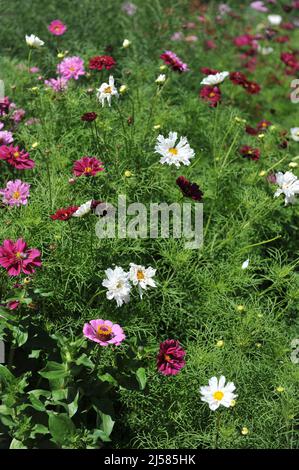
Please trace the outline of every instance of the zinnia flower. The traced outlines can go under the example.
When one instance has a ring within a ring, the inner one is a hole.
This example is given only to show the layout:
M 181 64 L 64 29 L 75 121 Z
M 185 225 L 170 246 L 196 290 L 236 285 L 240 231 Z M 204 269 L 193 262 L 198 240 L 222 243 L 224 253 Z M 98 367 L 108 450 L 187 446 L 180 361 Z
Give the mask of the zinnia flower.
M 91 58 L 89 62 L 89 69 L 101 71 L 103 69 L 109 70 L 115 66 L 116 65 L 116 61 L 110 56 L 102 55 L 104 56 L 96 56 Z
M 186 353 L 184 349 L 180 346 L 178 340 L 169 339 L 159 344 L 160 348 L 159 352 L 157 356 L 157 367 L 158 371 L 167 376 L 170 375 L 175 375 L 179 373 L 181 369 L 185 366 L 185 362 L 184 357 Z
M 176 183 L 178 185 L 182 192 L 184 196 L 189 197 L 196 201 L 200 201 L 201 200 L 203 196 L 203 192 L 201 191 L 199 187 L 196 183 L 192 183 L 187 179 L 183 176 L 181 176 L 177 178 Z
M 56 36 L 60 36 L 64 34 L 67 30 L 67 26 L 58 19 L 57 20 L 53 20 L 49 25 L 48 28 L 49 32 Z
M 134 263 L 130 263 L 129 279 L 133 284 L 134 285 L 138 285 L 140 297 L 142 300 L 142 289 L 146 290 L 148 286 L 152 287 L 156 287 L 155 281 L 152 279 L 156 272 L 156 270 L 151 267 L 145 268 L 144 266 L 135 264 Z
M 2 202 L 7 205 L 14 206 L 26 205 L 28 201 L 30 184 L 21 182 L 18 178 L 17 180 L 8 182 L 5 189 L 0 189 L 0 193 L 3 198 Z
M 79 209 L 79 206 L 70 206 L 66 208 L 59 209 L 55 212 L 56 213 L 49 216 L 54 220 L 66 221 L 70 219 L 75 212 Z
M 245 145 L 240 148 L 240 152 L 243 157 L 248 158 L 252 160 L 258 160 L 260 157 L 260 150 L 255 148 L 250 147 L 250 146 Z
M 73 170 L 73 174 L 78 177 L 83 175 L 88 176 L 94 176 L 98 173 L 102 171 L 104 171 L 103 163 L 97 159 L 98 158 L 85 156 L 78 160 L 74 163 Z
M 183 63 L 181 59 L 173 52 L 169 50 L 166 50 L 160 57 L 164 62 L 165 64 L 171 66 L 172 70 L 180 72 L 184 72 L 188 71 L 188 67 L 187 64 Z
M 229 382 L 225 385 L 226 378 L 222 375 L 219 380 L 216 377 L 212 377 L 209 381 L 209 386 L 205 386 L 200 388 L 200 392 L 202 396 L 201 400 L 208 403 L 210 410 L 214 411 L 218 409 L 220 405 L 222 405 L 227 408 L 231 407 L 232 401 L 238 396 L 232 392 L 234 392 L 236 388 L 233 382 Z
M 105 272 L 107 278 L 103 280 L 102 285 L 108 289 L 106 296 L 109 301 L 113 299 L 117 302 L 117 307 L 123 306 L 123 303 L 128 303 L 130 299 L 130 294 L 131 286 L 129 282 L 129 274 L 124 271 L 121 267 L 116 266 L 114 269 L 109 268 Z
M 7 161 L 11 165 L 17 169 L 31 169 L 35 166 L 35 162 L 29 158 L 29 154 L 24 150 L 19 150 L 18 146 L 15 147 L 11 145 L 11 146 L 2 145 L 0 148 L 0 159 Z
M 68 80 L 72 78 L 76 79 L 75 80 L 79 79 L 80 76 L 85 75 L 84 64 L 84 60 L 77 56 L 72 56 L 74 57 L 68 57 L 63 60 L 57 67 L 57 74 L 62 76 L 63 77 Z
M 18 276 L 21 272 L 27 275 L 32 274 L 35 272 L 34 268 L 42 265 L 40 258 L 40 251 L 37 249 L 28 249 L 25 240 L 19 239 L 15 242 L 9 240 L 4 240 L 3 244 L 0 248 L 0 265 L 5 268 L 10 276 Z
M 290 170 L 285 173 L 279 172 L 275 175 L 276 179 L 275 183 L 280 187 L 275 191 L 274 197 L 277 197 L 284 193 L 285 197 L 285 205 L 294 204 L 296 195 L 299 194 L 299 180 Z
M 32 34 L 30 36 L 26 35 L 25 38 L 26 42 L 29 47 L 35 48 L 39 48 L 43 46 L 44 45 L 44 41 L 41 40 L 36 36 Z
M 205 101 L 209 102 L 210 106 L 213 107 L 217 107 L 218 103 L 220 103 L 221 99 L 221 91 L 219 87 L 215 86 L 209 86 L 207 85 L 202 87 L 199 94 L 201 99 Z
M 107 346 L 111 344 L 118 346 L 126 337 L 124 333 L 122 328 L 118 324 L 114 324 L 109 320 L 96 319 L 84 324 L 83 331 L 84 336 L 93 341 L 98 343 L 102 346 Z
M 190 146 L 186 137 L 180 137 L 179 143 L 176 143 L 178 138 L 177 132 L 170 132 L 167 138 L 160 134 L 157 138 L 157 142 L 155 148 L 155 153 L 162 155 L 160 162 L 162 164 L 174 165 L 178 168 L 182 164 L 186 165 L 190 165 L 190 159 L 195 156 L 195 152 Z
M 109 106 L 111 106 L 111 102 L 112 96 L 114 96 L 118 98 L 119 95 L 117 89 L 114 84 L 114 78 L 111 74 L 109 77 L 109 83 L 103 82 L 97 92 L 97 97 L 102 105 L 102 107 L 104 106 L 105 102 L 106 99 L 107 101 Z
M 7 131 L 0 131 L 0 145 L 7 145 L 13 142 L 13 134 L 11 132 Z

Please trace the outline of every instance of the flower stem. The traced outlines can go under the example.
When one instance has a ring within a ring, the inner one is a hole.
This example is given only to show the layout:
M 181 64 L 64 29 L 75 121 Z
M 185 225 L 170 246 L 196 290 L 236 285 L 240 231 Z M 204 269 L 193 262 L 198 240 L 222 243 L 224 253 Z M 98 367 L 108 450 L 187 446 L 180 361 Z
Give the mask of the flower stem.
M 214 448 L 217 449 L 218 449 L 219 443 L 219 438 L 220 424 L 220 420 L 221 416 L 219 412 L 218 412 L 216 416 L 215 429 L 215 433 Z
M 51 211 L 53 207 L 52 190 L 51 179 L 50 169 L 49 160 L 47 156 L 46 161 L 47 174 L 49 190 L 50 207 Z

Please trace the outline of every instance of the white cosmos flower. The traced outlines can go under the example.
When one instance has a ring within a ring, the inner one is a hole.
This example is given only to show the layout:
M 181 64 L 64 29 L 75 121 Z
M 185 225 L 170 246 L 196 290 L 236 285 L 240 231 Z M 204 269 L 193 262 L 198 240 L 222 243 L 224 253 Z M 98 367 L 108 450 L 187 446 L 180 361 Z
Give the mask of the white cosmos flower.
M 273 25 L 276 26 L 280 25 L 281 21 L 282 21 L 282 17 L 279 15 L 278 15 L 272 14 L 274 15 L 268 15 L 268 20 L 272 26 Z
M 166 75 L 164 74 L 160 74 L 155 81 L 158 84 L 163 84 L 166 80 Z
M 30 47 L 35 48 L 39 48 L 43 46 L 44 45 L 44 41 L 43 41 L 36 36 L 32 34 L 30 36 L 26 35 L 25 37 L 27 45 Z
M 122 43 L 123 48 L 127 48 L 131 45 L 131 41 L 127 40 L 129 39 L 124 39 L 123 44 Z
M 218 381 L 217 377 L 212 377 L 209 381 L 209 386 L 205 386 L 200 388 L 200 392 L 202 396 L 201 400 L 208 403 L 211 410 L 214 411 L 221 405 L 225 406 L 226 408 L 230 408 L 232 401 L 238 396 L 232 392 L 234 392 L 236 387 L 233 382 L 229 382 L 225 385 L 226 378 L 222 375 Z
M 270 54 L 275 50 L 271 47 L 262 47 L 259 43 L 258 48 L 258 52 L 262 54 L 263 55 L 268 55 Z
M 97 96 L 103 108 L 106 99 L 108 103 L 110 107 L 111 105 L 111 100 L 112 96 L 116 96 L 118 98 L 119 95 L 117 90 L 114 84 L 114 78 L 111 74 L 109 77 L 109 83 L 102 83 L 100 87 L 97 91 Z
M 211 86 L 216 85 L 222 83 L 229 74 L 228 70 L 223 72 L 217 73 L 213 75 L 209 75 L 202 80 L 201 83 L 203 85 L 209 85 Z
M 290 129 L 292 139 L 297 142 L 299 141 L 299 127 L 295 127 Z
M 151 267 L 145 268 L 144 266 L 135 264 L 130 262 L 130 266 L 129 277 L 133 284 L 134 285 L 138 285 L 140 297 L 142 300 L 142 289 L 146 290 L 148 286 L 152 287 L 156 287 L 156 282 L 152 279 L 156 272 L 156 269 L 155 269 Z
M 174 165 L 178 168 L 182 164 L 186 165 L 190 165 L 190 159 L 195 156 L 195 152 L 190 146 L 186 137 L 181 137 L 178 143 L 176 145 L 177 137 L 177 132 L 170 132 L 167 138 L 161 135 L 157 136 L 157 142 L 155 148 L 155 153 L 159 153 L 162 157 L 159 162 L 163 164 L 167 163 L 169 165 Z
M 299 193 L 299 183 L 298 179 L 290 170 L 285 173 L 279 172 L 276 175 L 276 182 L 279 187 L 275 192 L 274 197 L 277 197 L 284 193 L 285 196 L 285 205 L 289 204 L 293 204 L 295 201 L 295 195 Z
M 72 216 L 75 217 L 80 218 L 84 216 L 90 212 L 91 210 L 92 200 L 90 200 L 80 206 L 77 210 L 78 211 L 74 212 Z
M 105 271 L 107 278 L 103 280 L 102 285 L 108 289 L 106 296 L 108 300 L 116 299 L 115 300 L 119 308 L 123 303 L 128 303 L 130 299 L 130 294 L 131 286 L 128 279 L 129 275 L 120 267 L 117 266 L 113 269 L 110 268 Z
M 241 267 L 243 270 L 248 268 L 249 262 L 249 258 L 245 261 L 244 261 Z

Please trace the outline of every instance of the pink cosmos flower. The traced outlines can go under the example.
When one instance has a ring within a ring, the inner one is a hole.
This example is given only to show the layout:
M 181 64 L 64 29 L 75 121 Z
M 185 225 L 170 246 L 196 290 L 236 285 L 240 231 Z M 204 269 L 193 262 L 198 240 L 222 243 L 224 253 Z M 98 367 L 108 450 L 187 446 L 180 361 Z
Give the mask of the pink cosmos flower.
M 85 156 L 78 160 L 74 163 L 73 170 L 73 174 L 78 177 L 79 176 L 83 175 L 88 176 L 94 176 L 99 172 L 104 171 L 103 163 L 97 159 L 98 158 Z
M 67 26 L 59 20 L 57 19 L 58 20 L 53 20 L 48 27 L 49 32 L 56 36 L 60 36 L 64 34 L 66 32 L 67 28 Z
M 13 134 L 11 132 L 7 131 L 0 131 L 0 145 L 7 145 L 13 142 Z
M 17 123 L 21 122 L 24 117 L 26 113 L 24 109 L 17 109 L 13 112 L 12 117 L 13 121 L 16 123 Z
M 123 12 L 127 14 L 128 16 L 132 16 L 136 13 L 137 9 L 137 6 L 133 3 L 128 1 L 128 2 L 123 3 L 121 8 Z
M 72 56 L 74 57 L 68 57 L 64 59 L 61 63 L 57 65 L 57 74 L 62 76 L 63 77 L 68 80 L 72 78 L 76 80 L 82 75 L 85 75 L 84 64 L 84 60 L 77 56 Z
M 40 69 L 38 68 L 40 67 L 34 66 L 30 68 L 29 71 L 29 72 L 33 74 L 38 73 L 39 73 Z
M 250 4 L 250 6 L 251 8 L 257 11 L 262 12 L 267 12 L 268 10 L 269 9 L 265 6 L 263 1 L 255 1 Z
M 170 39 L 173 41 L 181 41 L 184 37 L 183 33 L 181 32 L 177 32 L 173 33 L 173 34 Z
M 57 77 L 57 79 L 53 78 L 51 78 L 47 80 L 45 80 L 45 84 L 48 88 L 52 88 L 55 92 L 60 92 L 66 90 L 68 85 L 68 79 L 67 79 L 64 77 Z
M 175 375 L 179 373 L 181 369 L 185 366 L 185 362 L 184 357 L 186 353 L 184 349 L 180 346 L 177 340 L 168 339 L 160 344 L 160 349 L 157 358 L 157 369 L 164 375 Z
M 11 240 L 7 239 L 3 243 L 0 247 L 0 265 L 6 269 L 9 276 L 18 276 L 21 272 L 27 275 L 33 274 L 35 271 L 34 267 L 40 267 L 42 264 L 40 258 L 40 251 L 37 249 L 28 249 L 26 242 L 22 239 L 19 239 L 15 242 Z
M 0 193 L 3 197 L 3 203 L 7 205 L 14 206 L 26 205 L 28 201 L 30 184 L 21 182 L 18 178 L 17 180 L 8 182 L 5 189 L 0 189 Z
M 188 67 L 187 64 L 183 63 L 179 57 L 173 52 L 169 50 L 168 50 L 161 54 L 160 58 L 164 61 L 165 64 L 170 66 L 174 71 L 183 72 L 184 72 L 188 71 Z
M 2 145 L 0 148 L 0 160 L 4 160 L 17 169 L 29 169 L 34 168 L 35 164 L 33 160 L 29 158 L 29 154 L 24 150 L 19 150 L 18 146 L 15 147 L 11 145 L 10 146 Z
M 108 346 L 109 344 L 113 344 L 117 346 L 121 344 L 121 343 L 126 337 L 124 333 L 122 328 L 118 324 L 114 324 L 109 320 L 96 319 L 84 324 L 83 331 L 84 336 L 93 341 L 98 343 L 102 346 Z

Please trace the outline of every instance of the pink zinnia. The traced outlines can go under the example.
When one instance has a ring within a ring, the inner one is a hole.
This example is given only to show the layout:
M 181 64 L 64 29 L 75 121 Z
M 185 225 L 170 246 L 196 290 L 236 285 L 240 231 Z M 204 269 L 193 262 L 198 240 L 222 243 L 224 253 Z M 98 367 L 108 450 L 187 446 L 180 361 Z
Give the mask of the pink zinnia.
M 83 175 L 88 176 L 94 176 L 99 172 L 104 171 L 103 163 L 97 159 L 98 158 L 85 156 L 78 160 L 74 163 L 73 169 L 73 173 L 75 176 L 79 176 Z
M 167 50 L 160 57 L 164 62 L 164 63 L 168 65 L 175 71 L 181 72 L 185 72 L 189 69 L 188 68 L 187 64 L 183 63 L 181 60 L 174 52 Z
M 108 346 L 109 344 L 113 344 L 117 346 L 121 344 L 121 343 L 126 337 L 124 333 L 122 328 L 118 324 L 114 324 L 109 320 L 96 319 L 84 324 L 83 331 L 84 336 L 93 341 L 98 343 L 102 346 Z
M 13 142 L 13 134 L 11 132 L 7 131 L 0 131 L 0 145 L 7 145 Z
M 177 340 L 168 339 L 160 344 L 160 348 L 159 352 L 157 356 L 157 369 L 164 375 L 175 375 L 179 373 L 181 369 L 185 366 L 185 362 L 184 357 L 186 353 L 184 349 L 180 346 Z
M 9 240 L 4 240 L 3 244 L 0 248 L 0 265 L 5 268 L 10 276 L 18 276 L 21 272 L 27 275 L 33 274 L 35 272 L 34 268 L 42 265 L 40 258 L 40 251 L 37 249 L 28 249 L 25 240 L 19 239 L 15 242 Z
M 72 78 L 76 80 L 82 75 L 85 75 L 84 64 L 84 60 L 77 56 L 72 56 L 74 57 L 69 57 L 64 59 L 61 63 L 57 65 L 57 74 L 62 76 L 66 79 L 68 80 Z
M 17 180 L 8 182 L 5 189 L 0 189 L 0 193 L 3 197 L 3 203 L 7 205 L 14 206 L 26 205 L 28 201 L 30 184 L 22 182 L 21 180 L 17 179 Z
M 48 27 L 49 32 L 53 34 L 54 35 L 59 36 L 63 35 L 66 31 L 67 30 L 67 26 L 59 20 L 57 19 L 58 20 L 53 20 Z
M 18 146 L 15 147 L 11 145 L 11 146 L 2 145 L 0 148 L 0 160 L 5 160 L 17 169 L 30 169 L 35 166 L 35 162 L 29 158 L 29 154 L 24 150 L 19 150 Z
M 54 91 L 58 92 L 66 90 L 68 85 L 68 80 L 64 77 L 57 77 L 57 79 L 53 78 L 51 78 L 47 80 L 45 80 L 45 84 L 48 88 L 52 88 Z

